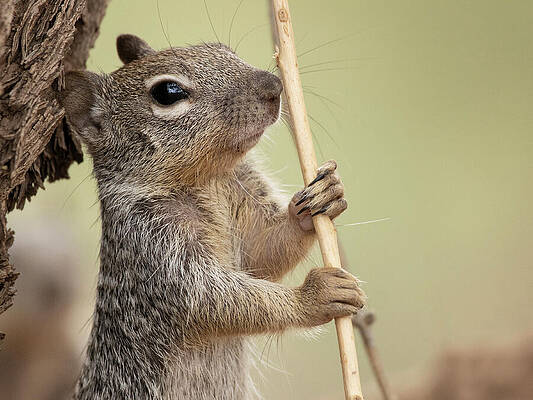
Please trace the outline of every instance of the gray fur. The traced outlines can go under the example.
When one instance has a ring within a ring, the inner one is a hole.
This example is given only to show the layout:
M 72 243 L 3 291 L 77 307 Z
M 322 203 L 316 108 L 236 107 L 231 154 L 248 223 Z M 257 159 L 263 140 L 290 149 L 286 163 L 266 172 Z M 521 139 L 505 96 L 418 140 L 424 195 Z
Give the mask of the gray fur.
M 86 358 L 74 395 L 74 399 L 199 399 L 248 399 L 255 393 L 249 374 L 248 336 L 256 334 L 277 333 L 292 327 L 311 327 L 354 312 L 362 306 L 362 295 L 354 277 L 341 270 L 312 270 L 301 287 L 289 288 L 276 283 L 304 257 L 314 240 L 314 231 L 301 223 L 310 213 L 297 215 L 294 196 L 291 208 L 278 200 L 275 190 L 246 153 L 256 144 L 262 131 L 278 118 L 280 84 L 278 79 L 243 62 L 225 45 L 211 44 L 154 52 L 130 35 L 118 39 L 119 52 L 127 64 L 110 75 L 99 76 L 88 72 L 69 74 L 63 98 L 69 124 L 83 139 L 93 159 L 101 208 L 102 233 L 96 307 Z M 161 118 L 153 113 L 153 101 L 145 84 L 146 80 L 163 73 L 184 75 L 194 86 L 187 112 L 174 119 Z M 314 209 L 339 210 L 343 195 L 322 194 L 314 190 Z

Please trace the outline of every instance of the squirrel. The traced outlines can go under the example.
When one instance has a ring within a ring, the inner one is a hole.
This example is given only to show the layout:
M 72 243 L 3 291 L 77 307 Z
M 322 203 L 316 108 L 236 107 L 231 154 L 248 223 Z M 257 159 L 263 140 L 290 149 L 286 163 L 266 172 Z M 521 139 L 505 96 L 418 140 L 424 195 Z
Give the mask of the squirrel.
M 87 71 L 67 73 L 61 99 L 70 129 L 81 137 L 92 159 L 100 203 L 101 227 L 100 267 L 94 318 L 85 359 L 74 393 L 74 399 L 250 399 L 256 393 L 249 372 L 250 355 L 248 345 L 251 335 L 280 333 L 287 329 L 314 327 L 341 316 L 352 315 L 363 307 L 365 297 L 355 277 L 341 268 L 319 268 L 310 271 L 301 286 L 290 288 L 278 282 L 303 259 L 316 239 L 311 216 L 321 213 L 333 219 L 347 208 L 343 185 L 336 171 L 337 164 L 332 160 L 319 167 L 315 180 L 286 203 L 249 152 L 259 141 L 265 129 L 279 119 L 283 84 L 277 76 L 249 65 L 224 44 L 212 43 L 155 51 L 143 40 L 133 35 L 122 35 L 117 38 L 117 52 L 124 65 L 113 73 L 100 75 Z

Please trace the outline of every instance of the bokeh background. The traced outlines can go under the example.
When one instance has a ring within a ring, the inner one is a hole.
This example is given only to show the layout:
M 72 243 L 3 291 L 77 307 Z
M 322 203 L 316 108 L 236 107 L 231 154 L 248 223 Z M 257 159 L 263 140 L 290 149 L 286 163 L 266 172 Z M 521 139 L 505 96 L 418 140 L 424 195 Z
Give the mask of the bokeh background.
M 449 348 L 485 345 L 493 348 L 533 331 L 532 297 L 533 279 L 533 2 L 529 1 L 357 1 L 291 0 L 291 7 L 306 97 L 319 160 L 336 159 L 345 184 L 350 207 L 337 221 L 339 236 L 346 250 L 350 270 L 364 281 L 370 307 L 379 317 L 373 331 L 388 374 L 395 388 L 414 386 L 422 381 L 433 359 Z M 16 233 L 15 263 L 18 254 L 34 253 L 35 232 L 53 221 L 55 230 L 38 236 L 49 252 L 70 253 L 57 278 L 70 276 L 62 313 L 65 331 L 75 356 L 71 369 L 81 360 L 90 325 L 98 267 L 99 226 L 95 184 L 90 176 L 91 164 L 89 159 L 71 168 L 71 179 L 49 185 L 22 212 L 14 211 L 8 218 Z M 330 323 L 314 339 L 293 332 L 273 341 L 258 339 L 258 384 L 266 399 L 341 399 L 343 393 L 334 326 Z M 216 40 L 203 1 L 138 1 L 112 0 L 87 66 L 92 71 L 109 72 L 121 66 L 115 50 L 115 37 L 122 33 L 137 33 L 156 49 Z M 248 62 L 264 69 L 272 67 L 272 48 L 267 1 L 244 0 L 231 24 L 239 0 L 207 1 L 213 26 L 220 40 L 227 43 L 231 26 L 231 46 Z M 289 194 L 302 186 L 297 157 L 287 128 L 279 122 L 259 145 L 269 167 Z M 16 321 L 23 315 L 23 296 L 36 295 L 31 282 L 37 275 L 31 267 L 18 281 L 20 293 L 5 318 L 6 348 L 17 341 Z M 358 344 L 364 389 L 374 394 L 374 384 L 363 348 Z M 313 252 L 310 262 L 296 269 L 287 284 L 299 284 L 312 264 L 321 265 L 318 251 Z M 386 220 L 365 224 L 352 224 L 379 219 Z M 28 350 L 27 361 L 34 359 Z

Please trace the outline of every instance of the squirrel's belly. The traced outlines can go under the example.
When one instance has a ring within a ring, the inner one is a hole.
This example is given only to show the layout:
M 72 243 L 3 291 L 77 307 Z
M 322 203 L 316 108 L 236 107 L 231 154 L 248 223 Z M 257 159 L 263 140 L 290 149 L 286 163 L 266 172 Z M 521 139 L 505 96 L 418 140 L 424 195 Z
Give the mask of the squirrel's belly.
M 166 385 L 168 389 L 166 400 L 183 400 L 187 399 L 208 400 L 248 400 L 256 397 L 252 394 L 256 392 L 250 377 L 250 350 L 246 339 L 242 338 L 219 339 L 202 348 L 183 350 L 170 367 L 169 379 Z

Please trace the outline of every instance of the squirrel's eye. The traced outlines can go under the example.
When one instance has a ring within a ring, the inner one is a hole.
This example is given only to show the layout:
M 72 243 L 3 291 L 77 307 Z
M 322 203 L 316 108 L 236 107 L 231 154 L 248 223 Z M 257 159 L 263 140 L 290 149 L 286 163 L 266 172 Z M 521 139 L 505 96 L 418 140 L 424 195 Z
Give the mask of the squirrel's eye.
M 188 93 L 183 89 L 175 82 L 171 81 L 164 81 L 160 82 L 153 86 L 150 92 L 152 96 L 156 101 L 162 105 L 170 105 L 180 100 L 186 99 L 188 97 Z

